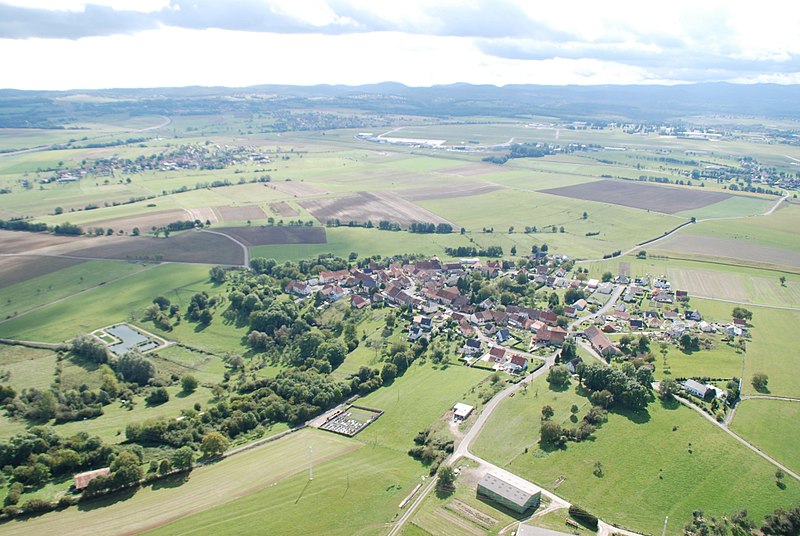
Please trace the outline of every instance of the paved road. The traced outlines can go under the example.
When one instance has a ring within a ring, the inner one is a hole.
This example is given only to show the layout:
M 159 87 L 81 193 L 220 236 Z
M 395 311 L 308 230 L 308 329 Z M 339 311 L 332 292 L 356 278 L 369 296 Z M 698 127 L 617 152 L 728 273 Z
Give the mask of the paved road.
M 679 402 L 699 413 L 710 422 L 724 431 L 739 442 L 787 474 L 800 481 L 800 476 L 762 451 L 734 432 L 727 427 L 716 421 L 717 420 L 708 414 L 699 407 L 690 401 L 679 396 L 674 396 Z
M 618 285 L 614 290 L 605 305 L 598 309 L 598 311 L 590 315 L 581 317 L 572 322 L 568 327 L 568 331 L 572 331 L 583 322 L 587 320 L 591 320 L 603 315 L 616 305 L 617 301 L 627 287 L 624 285 Z

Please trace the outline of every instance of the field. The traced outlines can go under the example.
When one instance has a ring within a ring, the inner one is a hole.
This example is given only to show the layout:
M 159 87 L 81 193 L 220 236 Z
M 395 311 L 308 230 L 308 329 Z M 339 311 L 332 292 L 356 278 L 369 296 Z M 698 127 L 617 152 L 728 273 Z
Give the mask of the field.
M 733 239 L 694 235 L 679 233 L 664 240 L 654 245 L 652 249 L 669 252 L 678 252 L 698 256 L 704 258 L 719 258 L 750 261 L 758 265 L 788 266 L 796 269 L 800 267 L 800 252 L 781 249 Z
M 486 194 L 503 188 L 502 186 L 492 183 L 467 183 L 465 184 L 455 184 L 438 188 L 433 187 L 414 189 L 406 189 L 398 190 L 397 194 L 401 197 L 409 201 L 415 201 L 437 199 L 448 199 Z M 448 168 L 442 171 L 462 170 L 465 168 L 469 169 L 469 165 L 456 168 Z
M 658 186 L 646 183 L 641 183 L 605 180 L 545 190 L 541 192 L 570 198 L 609 203 L 639 209 L 669 214 L 673 214 L 697 208 L 702 208 L 728 199 L 731 195 L 718 192 L 712 192 L 689 188 Z
M 422 208 L 400 198 L 387 194 L 380 194 L 364 192 L 360 192 L 356 195 L 336 198 L 324 198 L 309 200 L 303 200 L 298 202 L 302 207 L 310 212 L 320 223 L 325 224 L 330 221 L 339 220 L 345 224 L 351 221 L 365 223 L 370 221 L 377 227 L 378 222 L 385 220 L 399 224 L 406 229 L 412 222 L 438 223 L 448 223 L 446 220 Z
M 252 227 L 218 228 L 214 231 L 231 236 L 248 246 L 278 245 L 293 244 L 323 244 L 327 243 L 325 227 L 286 227 L 276 226 L 274 227 Z
M 738 406 L 731 427 L 736 433 L 794 471 L 800 470 L 800 452 L 797 448 L 800 437 L 800 429 L 797 425 L 800 415 L 800 402 L 796 401 L 767 400 L 759 399 L 750 399 L 742 401 Z
M 326 490 L 335 485 L 336 493 L 341 494 L 344 488 L 345 473 L 339 468 L 331 467 L 330 462 L 363 446 L 358 443 L 333 434 L 309 430 L 296 433 L 285 439 L 265 445 L 193 471 L 184 483 L 180 478 L 145 487 L 133 495 L 95 501 L 63 512 L 48 514 L 24 521 L 7 523 L 3 527 L 4 534 L 71 535 L 91 533 L 124 534 L 144 532 L 202 512 L 201 516 L 207 516 L 222 504 L 224 509 L 231 514 L 241 511 L 242 505 L 237 505 L 237 499 L 244 497 L 250 499 L 278 494 L 281 508 L 289 508 L 293 502 L 295 511 L 304 510 L 303 515 L 308 516 L 310 504 L 320 492 L 319 488 Z M 313 448 L 316 461 L 314 482 L 308 483 L 308 447 Z M 207 522 L 194 525 L 210 532 L 219 531 L 219 527 L 211 527 Z M 362 471 L 379 469 L 364 462 Z M 354 472 L 360 471 L 350 456 L 350 466 Z M 229 525 L 228 529 L 231 533 L 237 531 Z M 308 489 L 303 490 L 303 484 L 309 484 Z M 193 524 L 198 519 L 189 517 Z M 302 502 L 304 491 L 308 494 Z
M 266 216 L 261 207 L 257 205 L 243 205 L 239 206 L 217 206 L 212 209 L 219 215 L 218 220 L 225 222 L 241 222 L 253 220 L 263 220 Z
M 279 201 L 281 202 L 270 203 L 269 207 L 271 211 L 279 216 L 284 217 L 295 217 L 299 215 L 299 212 L 292 207 L 285 201 Z
M 675 535 L 690 518 L 692 510 L 699 509 L 718 516 L 746 508 L 755 520 L 779 506 L 795 505 L 800 498 L 800 483 L 788 480 L 786 490 L 779 489 L 774 482 L 775 467 L 731 439 L 691 410 L 679 405 L 665 407 L 656 401 L 642 414 L 611 413 L 606 423 L 595 432 L 596 440 L 569 444 L 563 449 L 550 452 L 540 450 L 537 445 L 541 406 L 548 404 L 554 408 L 556 421 L 569 425 L 569 405 L 576 402 L 585 413 L 588 401 L 569 390 L 557 393 L 550 390 L 543 378 L 528 386 L 527 393 L 505 401 L 489 421 L 475 446 L 475 453 L 580 505 L 606 520 L 624 527 L 653 534 L 661 532 L 664 516 L 669 515 L 668 533 Z M 595 461 L 602 462 L 603 476 L 599 478 L 593 475 Z
M 115 232 L 123 231 L 128 234 L 132 232 L 134 228 L 138 228 L 142 233 L 150 232 L 152 228 L 164 227 L 170 223 L 178 221 L 185 221 L 189 219 L 190 215 L 186 210 L 166 210 L 139 215 L 124 217 L 115 219 L 91 221 L 91 228 L 111 229 Z

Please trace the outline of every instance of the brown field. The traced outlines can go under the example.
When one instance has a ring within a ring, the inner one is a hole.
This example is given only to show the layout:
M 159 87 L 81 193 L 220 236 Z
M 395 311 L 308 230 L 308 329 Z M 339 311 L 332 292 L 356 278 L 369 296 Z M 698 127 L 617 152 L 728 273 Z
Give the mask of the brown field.
M 323 189 L 303 183 L 288 181 L 273 182 L 265 183 L 264 186 L 285 194 L 295 197 L 305 197 L 325 194 L 330 193 Z
M 607 203 L 670 214 L 704 207 L 727 199 L 733 195 L 720 192 L 703 191 L 696 189 L 662 186 L 647 183 L 607 180 L 601 180 L 592 182 L 557 188 L 541 190 L 542 193 L 577 199 Z
M 75 241 L 74 237 L 58 236 L 46 233 L 35 233 L 19 231 L 8 231 L 2 230 L 0 233 L 0 254 L 21 253 L 34 251 L 43 248 L 65 244 L 69 244 Z
M 376 227 L 380 220 L 387 220 L 398 223 L 405 227 L 414 222 L 446 223 L 450 222 L 423 208 L 413 204 L 390 193 L 376 193 L 360 192 L 356 195 L 343 197 L 306 200 L 298 202 L 321 223 L 325 223 L 330 220 L 339 219 L 343 224 L 351 221 L 362 222 L 372 221 Z
M 327 240 L 325 229 L 321 227 L 256 227 L 219 228 L 214 231 L 231 236 L 248 246 L 283 244 L 326 244 Z
M 53 257 L 45 260 L 39 257 L 30 256 L 12 256 L 10 257 L 0 257 L 0 288 L 9 286 L 75 265 L 86 261 L 75 259 Z
M 438 199 L 445 199 L 481 195 L 505 188 L 500 185 L 489 183 L 469 183 L 467 184 L 455 184 L 448 186 L 413 189 L 407 189 L 396 191 L 397 195 L 409 201 L 429 200 Z
M 276 214 L 283 217 L 294 217 L 299 216 L 299 212 L 294 209 L 285 201 L 280 201 L 282 202 L 272 203 L 269 205 L 271 210 Z
M 84 224 L 85 230 L 97 227 L 113 229 L 115 232 L 121 229 L 128 233 L 135 227 L 139 228 L 142 233 L 150 232 L 152 227 L 163 227 L 170 223 L 177 221 L 184 221 L 188 219 L 190 215 L 187 211 L 180 209 L 161 211 L 122 218 L 103 220 Z
M 223 236 L 193 231 L 187 231 L 165 239 L 145 236 L 135 237 L 100 237 L 92 239 L 93 245 L 71 251 L 70 255 L 83 258 L 134 260 L 149 260 L 216 264 L 225 265 L 241 265 L 244 261 L 244 253 L 241 247 Z
M 682 234 L 678 234 L 656 244 L 653 249 L 682 253 L 688 253 L 709 257 L 751 261 L 757 264 L 765 264 L 800 268 L 800 252 L 792 251 L 731 239 Z
M 264 219 L 266 215 L 259 205 L 243 205 L 241 206 L 217 206 L 212 209 L 217 213 L 219 221 L 225 222 L 230 221 L 243 221 Z

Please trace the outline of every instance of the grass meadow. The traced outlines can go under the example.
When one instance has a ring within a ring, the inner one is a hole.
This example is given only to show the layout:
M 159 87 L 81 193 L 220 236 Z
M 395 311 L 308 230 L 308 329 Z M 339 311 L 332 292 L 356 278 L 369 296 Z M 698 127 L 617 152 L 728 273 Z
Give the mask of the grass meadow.
M 565 448 L 552 451 L 541 450 L 537 444 L 542 405 L 549 404 L 555 409 L 555 421 L 569 425 L 569 406 L 574 403 L 582 406 L 579 415 L 585 412 L 587 400 L 570 390 L 556 393 L 550 390 L 542 378 L 528 387 L 528 393 L 506 400 L 489 421 L 475 446 L 476 454 L 542 486 L 589 510 L 606 521 L 634 530 L 654 534 L 662 529 L 665 516 L 669 516 L 668 534 L 676 534 L 691 517 L 691 512 L 698 508 L 717 516 L 729 514 L 746 507 L 755 520 L 779 506 L 795 505 L 800 499 L 800 482 L 788 481 L 785 489 L 778 488 L 774 480 L 774 467 L 691 410 L 677 404 L 666 407 L 656 400 L 642 413 L 612 412 L 592 440 L 579 443 L 568 443 Z M 592 474 L 598 460 L 604 469 L 601 478 Z M 555 482 L 563 478 L 563 482 L 556 487 Z
M 751 443 L 791 469 L 800 473 L 800 451 L 797 447 L 800 442 L 800 429 L 797 425 L 800 420 L 800 402 L 758 399 L 749 399 L 741 402 L 737 407 L 731 429 Z

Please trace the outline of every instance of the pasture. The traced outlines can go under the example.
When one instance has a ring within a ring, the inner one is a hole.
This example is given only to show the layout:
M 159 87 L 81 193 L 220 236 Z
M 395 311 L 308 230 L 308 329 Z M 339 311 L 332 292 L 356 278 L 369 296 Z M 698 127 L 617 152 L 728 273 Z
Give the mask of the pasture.
M 691 410 L 677 404 L 664 406 L 656 400 L 642 413 L 611 412 L 606 423 L 596 431 L 594 440 L 567 444 L 566 448 L 550 451 L 538 449 L 538 428 L 543 404 L 550 404 L 555 410 L 554 420 L 569 425 L 569 405 L 575 403 L 582 407 L 579 415 L 585 412 L 587 400 L 571 391 L 552 392 L 542 378 L 528 387 L 527 394 L 506 400 L 489 421 L 474 450 L 477 454 L 588 509 L 606 521 L 634 530 L 655 534 L 662 529 L 664 516 L 669 515 L 668 534 L 678 533 L 695 508 L 720 517 L 746 507 L 755 520 L 779 506 L 795 505 L 800 499 L 800 482 L 786 481 L 786 489 L 780 490 L 774 482 L 774 467 Z M 597 460 L 603 465 L 603 475 L 599 478 L 592 473 Z M 532 396 L 538 388 L 538 397 Z
M 67 263 L 60 263 L 61 259 L 35 258 L 35 264 L 45 268 L 50 267 L 57 270 L 44 275 L 36 276 L 36 270 L 26 265 L 24 270 L 20 270 L 15 274 L 0 274 L 0 281 L 4 282 L 0 294 L 0 318 L 8 318 L 35 308 L 105 284 L 111 281 L 127 277 L 149 268 L 140 264 L 106 261 L 90 261 L 82 262 L 66 258 Z M 25 280 L 26 275 L 31 278 Z
M 759 266 L 789 267 L 796 272 L 800 267 L 800 251 L 792 251 L 734 239 L 678 233 L 649 247 L 659 252 L 663 251 L 670 253 L 685 254 L 707 259 L 726 259 L 736 261 L 744 261 Z
M 800 402 L 759 399 L 749 399 L 741 401 L 737 407 L 733 421 L 730 426 L 732 430 L 777 460 L 796 472 L 800 471 L 800 451 L 797 447 L 800 442 L 800 429 L 797 425 L 800 420 Z
M 361 478 L 353 480 L 353 500 L 362 497 L 356 486 L 365 484 L 367 472 L 380 469 L 380 455 L 369 465 L 367 457 L 358 456 L 364 464 L 356 464 L 352 456 L 348 457 L 350 464 L 331 465 L 332 461 L 362 447 L 359 443 L 336 435 L 305 429 L 289 436 L 192 471 L 185 480 L 177 477 L 146 486 L 136 492 L 94 501 L 60 512 L 50 513 L 23 521 L 6 523 L 3 527 L 4 534 L 73 535 L 90 533 L 121 534 L 139 533 L 165 526 L 184 517 L 195 528 L 204 527 L 208 532 L 236 534 L 252 519 L 252 514 L 239 519 L 239 525 L 231 525 L 232 519 L 220 520 L 220 509 L 231 515 L 242 514 L 246 506 L 237 500 L 245 498 L 245 502 L 272 496 L 271 506 L 294 511 L 293 519 L 276 516 L 262 503 L 258 506 L 263 516 L 255 526 L 265 527 L 272 523 L 287 527 L 305 517 L 306 523 L 312 526 L 317 518 L 310 509 L 323 490 L 340 498 L 345 488 L 346 471 L 350 469 Z M 315 460 L 315 481 L 308 482 L 308 447 L 313 448 Z M 217 521 L 210 523 L 191 516 L 198 514 L 204 516 L 213 515 Z M 175 533 L 179 526 L 165 527 L 165 533 Z M 395 479 L 389 474 L 383 476 L 380 483 Z

